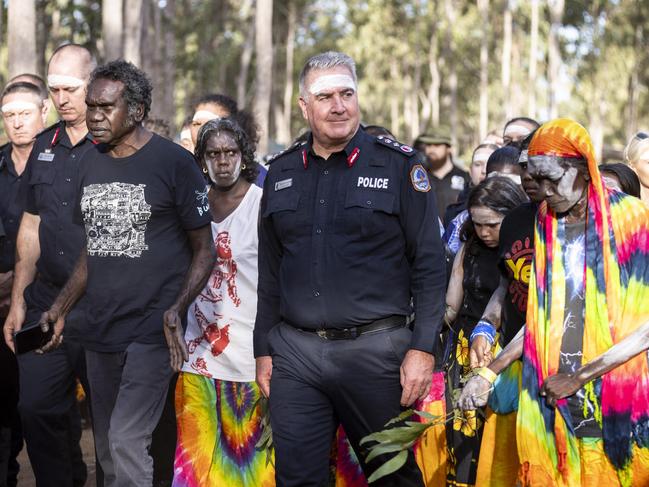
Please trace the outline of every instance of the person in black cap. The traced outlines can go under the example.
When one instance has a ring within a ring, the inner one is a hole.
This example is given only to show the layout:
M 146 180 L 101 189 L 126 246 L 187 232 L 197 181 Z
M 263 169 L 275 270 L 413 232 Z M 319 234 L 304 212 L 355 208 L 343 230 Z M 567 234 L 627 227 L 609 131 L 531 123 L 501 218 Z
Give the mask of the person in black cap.
M 306 143 L 294 145 L 271 162 L 261 204 L 258 305 L 254 336 L 257 381 L 264 395 L 269 397 L 278 486 L 321 486 L 328 480 L 330 444 L 338 423 L 342 424 L 366 474 L 370 473 L 359 441 L 366 435 L 383 428 L 386 422 L 429 392 L 434 363 L 433 346 L 443 314 L 445 279 L 444 252 L 437 225 L 421 225 L 438 219 L 434 190 L 419 156 L 413 149 L 390 138 L 368 136 L 360 127 L 354 60 L 342 53 L 328 52 L 314 56 L 305 64 L 300 77 L 300 106 L 312 132 Z M 403 469 L 378 481 L 376 485 L 423 486 L 422 476 L 411 453 Z M 414 302 L 414 327 L 411 331 L 406 318 L 411 312 L 411 297 Z
M 459 194 L 469 185 L 469 175 L 452 162 L 451 140 L 449 136 L 441 132 L 436 134 L 422 134 L 414 141 L 414 148 L 426 156 L 427 169 L 431 177 L 431 183 L 435 192 L 438 212 L 442 217 L 445 213 L 447 206 L 456 202 Z

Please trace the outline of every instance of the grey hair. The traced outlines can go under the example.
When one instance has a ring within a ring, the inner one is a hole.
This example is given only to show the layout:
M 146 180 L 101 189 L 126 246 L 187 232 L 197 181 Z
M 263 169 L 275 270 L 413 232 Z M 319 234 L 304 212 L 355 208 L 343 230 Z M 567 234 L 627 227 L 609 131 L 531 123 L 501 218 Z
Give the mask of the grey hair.
M 309 95 L 305 91 L 305 81 L 308 74 L 313 70 L 325 70 L 340 66 L 344 66 L 349 69 L 350 72 L 355 83 L 357 84 L 356 65 L 353 59 L 349 56 L 341 52 L 331 51 L 327 51 L 313 56 L 307 60 L 299 76 L 299 90 L 300 96 L 305 97 Z

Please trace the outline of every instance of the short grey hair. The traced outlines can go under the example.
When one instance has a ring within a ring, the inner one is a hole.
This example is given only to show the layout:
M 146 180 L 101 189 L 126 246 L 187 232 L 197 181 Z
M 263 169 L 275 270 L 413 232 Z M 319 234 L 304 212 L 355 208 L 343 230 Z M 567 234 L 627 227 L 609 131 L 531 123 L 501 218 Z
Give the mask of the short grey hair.
M 307 60 L 299 76 L 299 90 L 300 96 L 304 97 L 308 95 L 305 91 L 305 81 L 308 74 L 313 70 L 325 70 L 340 66 L 344 66 L 348 68 L 355 83 L 357 84 L 356 65 L 353 59 L 349 56 L 341 52 L 330 51 L 315 55 Z

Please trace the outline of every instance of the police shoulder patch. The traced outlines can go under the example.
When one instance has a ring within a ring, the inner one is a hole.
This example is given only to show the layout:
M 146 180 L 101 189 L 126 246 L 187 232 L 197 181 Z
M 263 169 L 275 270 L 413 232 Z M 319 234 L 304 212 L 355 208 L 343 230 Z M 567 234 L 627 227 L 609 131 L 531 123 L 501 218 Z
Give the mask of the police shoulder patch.
M 385 136 L 381 135 L 376 137 L 376 142 L 380 144 L 390 148 L 405 155 L 409 157 L 413 156 L 415 153 L 414 149 L 411 147 L 394 140 Z
M 410 177 L 413 188 L 417 191 L 422 192 L 426 192 L 430 191 L 431 187 L 428 175 L 424 168 L 421 164 L 417 164 L 412 167 L 410 173 Z
M 302 146 L 306 144 L 306 141 L 301 141 L 295 143 L 284 150 L 269 156 L 268 156 L 266 161 L 269 165 L 270 164 L 280 157 L 287 154 L 292 152 Z

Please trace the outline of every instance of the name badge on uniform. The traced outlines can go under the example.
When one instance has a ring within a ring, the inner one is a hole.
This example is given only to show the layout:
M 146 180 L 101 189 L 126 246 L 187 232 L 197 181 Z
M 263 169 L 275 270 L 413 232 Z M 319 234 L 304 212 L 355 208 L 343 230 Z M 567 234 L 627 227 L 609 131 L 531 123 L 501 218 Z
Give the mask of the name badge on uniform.
M 279 191 L 288 188 L 292 186 L 292 178 L 291 178 L 275 182 L 275 191 Z
M 38 156 L 38 161 L 52 162 L 54 160 L 55 154 L 50 152 L 40 152 Z

